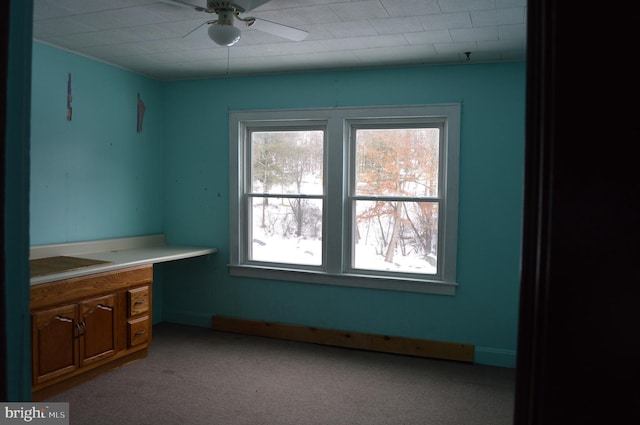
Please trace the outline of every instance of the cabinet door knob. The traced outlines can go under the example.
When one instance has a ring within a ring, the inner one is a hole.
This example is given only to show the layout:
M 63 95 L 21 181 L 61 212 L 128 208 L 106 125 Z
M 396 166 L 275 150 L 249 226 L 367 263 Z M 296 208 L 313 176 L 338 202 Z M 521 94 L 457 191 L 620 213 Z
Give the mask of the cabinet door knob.
M 77 331 L 77 337 L 79 337 L 85 334 L 86 329 L 86 325 L 85 322 L 80 322 L 76 324 L 75 327 Z

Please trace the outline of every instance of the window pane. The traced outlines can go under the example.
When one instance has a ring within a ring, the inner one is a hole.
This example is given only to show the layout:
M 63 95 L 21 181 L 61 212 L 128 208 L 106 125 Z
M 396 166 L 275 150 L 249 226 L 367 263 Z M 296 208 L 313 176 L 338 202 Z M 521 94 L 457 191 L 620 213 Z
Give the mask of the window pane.
M 396 129 L 356 129 L 356 195 L 374 195 L 424 197 L 434 197 L 438 195 L 439 141 L 439 128 L 398 128 Z
M 251 192 L 257 193 L 306 194 L 323 194 L 322 178 L 323 170 L 323 146 L 324 132 L 320 130 L 307 130 L 305 131 L 263 131 L 251 133 Z
M 353 268 L 375 270 L 383 270 L 408 273 L 435 274 L 437 270 L 438 224 L 438 202 L 410 202 L 384 201 L 355 201 Z
M 311 265 L 322 265 L 322 199 L 284 198 L 252 197 L 252 213 L 250 217 L 251 239 L 250 260 L 257 261 Z

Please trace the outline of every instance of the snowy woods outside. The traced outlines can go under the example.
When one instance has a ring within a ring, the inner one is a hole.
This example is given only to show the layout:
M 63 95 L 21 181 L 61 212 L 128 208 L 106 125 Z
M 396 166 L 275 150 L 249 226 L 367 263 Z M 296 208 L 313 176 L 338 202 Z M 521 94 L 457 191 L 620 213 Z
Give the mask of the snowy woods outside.
M 438 222 L 438 197 L 439 130 L 435 128 L 357 129 L 356 133 L 353 192 L 350 197 L 353 202 L 353 249 L 351 266 L 357 269 L 429 274 L 436 273 Z M 322 265 L 323 207 L 323 130 L 307 131 L 281 131 L 253 132 L 251 136 L 252 148 L 251 181 L 252 203 L 250 223 L 252 241 L 250 259 L 256 261 L 310 265 Z

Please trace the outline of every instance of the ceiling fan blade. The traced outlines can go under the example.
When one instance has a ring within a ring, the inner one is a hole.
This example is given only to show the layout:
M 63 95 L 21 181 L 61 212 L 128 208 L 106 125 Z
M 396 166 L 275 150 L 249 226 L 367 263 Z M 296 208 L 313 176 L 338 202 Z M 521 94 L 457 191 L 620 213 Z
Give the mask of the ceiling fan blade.
M 169 4 L 181 7 L 188 8 L 198 11 L 207 11 L 207 9 L 203 7 L 194 5 L 190 3 L 185 2 L 178 0 L 157 0 L 163 3 Z
M 250 27 L 260 31 L 264 32 L 295 41 L 301 41 L 308 37 L 309 32 L 281 24 L 258 18 L 255 18 L 254 23 Z
M 208 26 L 207 24 L 212 24 L 218 21 L 214 20 L 210 20 L 212 21 L 208 21 L 204 22 L 193 29 L 183 36 L 182 38 L 205 38 L 206 34 L 207 34 Z

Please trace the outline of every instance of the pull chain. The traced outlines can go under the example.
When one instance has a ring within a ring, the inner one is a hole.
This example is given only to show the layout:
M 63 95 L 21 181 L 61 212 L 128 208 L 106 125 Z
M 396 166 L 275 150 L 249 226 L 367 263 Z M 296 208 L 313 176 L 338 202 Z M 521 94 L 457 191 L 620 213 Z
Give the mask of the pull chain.
M 230 47 L 227 47 L 227 76 L 231 75 L 230 74 Z

